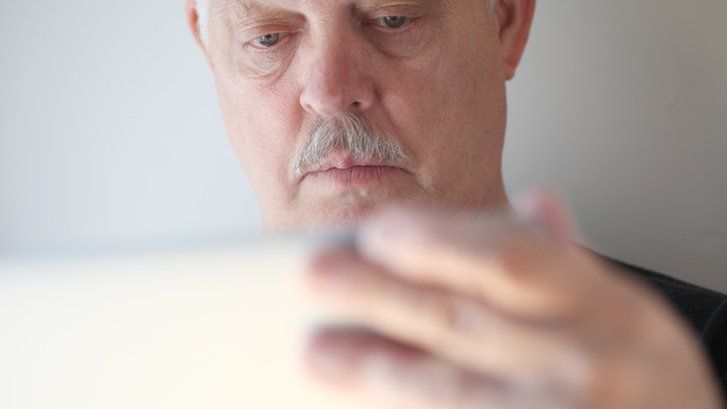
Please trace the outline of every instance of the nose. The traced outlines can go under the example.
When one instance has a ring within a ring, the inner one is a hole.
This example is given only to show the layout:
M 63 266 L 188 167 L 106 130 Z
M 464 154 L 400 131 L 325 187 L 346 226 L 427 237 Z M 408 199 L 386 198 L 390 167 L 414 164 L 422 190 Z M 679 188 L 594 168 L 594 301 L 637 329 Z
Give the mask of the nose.
M 365 47 L 360 45 L 354 34 L 337 32 L 329 35 L 324 39 L 313 41 L 308 53 L 310 58 L 302 75 L 301 82 L 302 89 L 300 98 L 300 102 L 305 110 L 319 116 L 327 117 L 347 114 L 352 112 L 361 113 L 369 109 L 374 102 L 375 94 L 374 84 L 371 80 L 371 74 L 366 68 L 366 54 Z

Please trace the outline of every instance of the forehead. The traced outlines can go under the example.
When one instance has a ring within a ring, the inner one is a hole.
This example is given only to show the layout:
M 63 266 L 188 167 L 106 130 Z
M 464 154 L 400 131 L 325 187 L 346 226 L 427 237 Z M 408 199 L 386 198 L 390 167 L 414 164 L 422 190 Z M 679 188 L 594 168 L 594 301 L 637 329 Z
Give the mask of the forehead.
M 216 12 L 222 12 L 226 10 L 234 9 L 239 13 L 247 14 L 262 11 L 280 9 L 287 9 L 296 10 L 306 8 L 323 8 L 336 6 L 341 7 L 352 7 L 373 8 L 391 5 L 429 5 L 442 2 L 445 0 L 209 0 L 211 11 Z

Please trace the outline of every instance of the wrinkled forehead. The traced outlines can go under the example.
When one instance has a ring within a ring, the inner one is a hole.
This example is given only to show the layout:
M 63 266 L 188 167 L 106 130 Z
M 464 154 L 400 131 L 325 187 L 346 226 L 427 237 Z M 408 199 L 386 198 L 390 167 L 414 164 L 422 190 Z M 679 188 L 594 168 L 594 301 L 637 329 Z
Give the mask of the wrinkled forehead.
M 430 5 L 436 3 L 442 3 L 450 0 L 198 0 L 198 7 L 215 13 L 227 10 L 233 9 L 239 12 L 248 13 L 274 8 L 295 9 L 311 8 L 316 7 L 347 6 L 359 6 L 367 8 L 374 8 L 389 5 Z
M 391 8 L 398 10 L 404 7 L 413 7 L 429 15 L 440 15 L 456 13 L 452 10 L 457 9 L 461 13 L 467 13 L 468 8 L 475 4 L 463 4 L 466 0 L 197 0 L 197 9 L 203 42 L 207 43 L 209 38 L 207 32 L 211 21 L 225 21 L 228 30 L 244 21 L 254 22 L 263 19 L 289 17 L 293 15 L 304 18 L 315 15 L 319 16 L 324 15 L 328 16 L 336 11 L 349 10 L 349 12 L 371 12 L 375 10 Z M 468 0 L 473 3 L 481 2 L 489 8 L 495 0 Z

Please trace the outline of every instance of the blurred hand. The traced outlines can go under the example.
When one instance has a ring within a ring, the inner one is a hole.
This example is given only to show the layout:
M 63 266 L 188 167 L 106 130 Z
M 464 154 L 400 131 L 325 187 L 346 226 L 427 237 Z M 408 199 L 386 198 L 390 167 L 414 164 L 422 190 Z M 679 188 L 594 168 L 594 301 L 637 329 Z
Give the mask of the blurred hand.
M 608 266 L 570 241 L 571 229 L 555 201 L 543 195 L 531 197 L 525 212 L 477 217 L 455 216 L 430 211 L 392 210 L 379 215 L 362 229 L 357 249 L 346 248 L 330 249 L 314 257 L 305 278 L 313 298 L 345 317 L 357 329 L 333 328 L 317 331 L 306 351 L 306 365 L 316 379 L 363 402 L 369 407 L 430 408 L 720 408 L 716 385 L 698 343 L 664 300 L 640 284 Z

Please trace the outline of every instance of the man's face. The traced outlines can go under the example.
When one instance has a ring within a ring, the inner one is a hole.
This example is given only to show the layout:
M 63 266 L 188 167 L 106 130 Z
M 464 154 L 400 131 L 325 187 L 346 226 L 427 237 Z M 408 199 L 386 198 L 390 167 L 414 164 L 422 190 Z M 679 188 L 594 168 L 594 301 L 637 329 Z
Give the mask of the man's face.
M 456 209 L 506 202 L 501 176 L 501 156 L 506 118 L 505 81 L 496 19 L 488 13 L 485 0 L 259 0 L 255 2 L 211 0 L 209 14 L 209 42 L 205 50 L 213 67 L 222 115 L 233 147 L 259 198 L 268 229 L 352 225 L 378 205 L 392 203 L 426 203 Z M 365 145 L 361 150 L 352 146 L 359 142 Z

